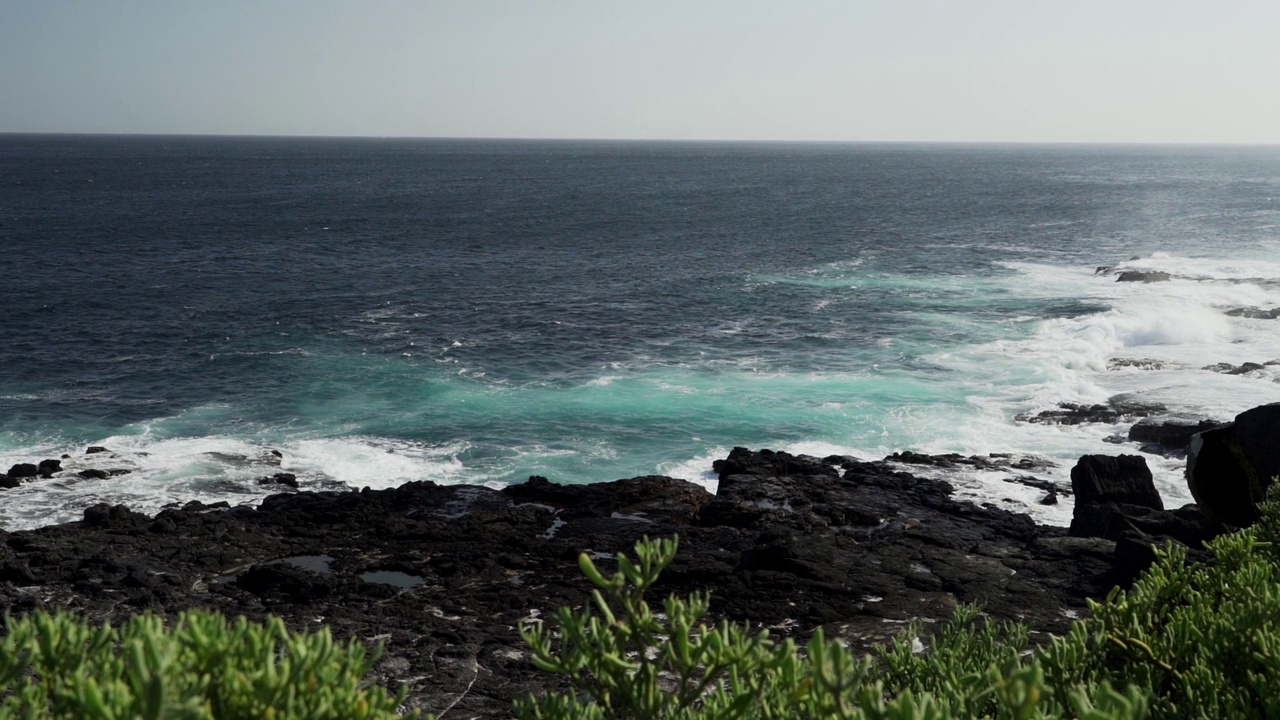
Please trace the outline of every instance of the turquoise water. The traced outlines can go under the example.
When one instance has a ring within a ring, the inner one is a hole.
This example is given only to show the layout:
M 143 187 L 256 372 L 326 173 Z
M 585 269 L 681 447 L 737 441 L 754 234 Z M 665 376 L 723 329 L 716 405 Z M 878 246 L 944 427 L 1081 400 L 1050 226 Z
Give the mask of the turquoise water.
M 77 518 L 86 505 L 106 500 L 150 510 L 191 499 L 254 503 L 268 492 L 256 479 L 284 469 L 310 488 L 385 487 L 411 480 L 505 484 L 536 474 L 572 484 L 661 472 L 714 486 L 710 463 L 736 445 L 875 458 L 897 451 L 1036 454 L 1060 464 L 1047 475 L 1061 481 L 1080 453 L 1137 450 L 1105 441 L 1128 426 L 1060 427 L 1019 423 L 1016 414 L 1131 393 L 1190 415 L 1224 418 L 1280 395 L 1271 371 L 1228 377 L 1202 368 L 1216 362 L 1262 362 L 1280 356 L 1280 322 L 1229 317 L 1232 307 L 1280 307 L 1280 153 L 1277 149 L 494 142 L 0 136 L 0 233 L 13 276 L 32 279 L 0 287 L 0 464 L 71 454 L 67 467 L 119 467 L 133 472 L 104 481 L 62 477 L 6 493 L 0 525 L 26 527 Z M 990 473 L 958 479 L 961 495 L 1024 509 L 1049 522 L 1064 522 L 1070 506 L 1040 507 L 1036 495 Z M 1167 499 L 1186 499 L 1177 461 L 1148 456 Z M 1117 283 L 1097 266 L 1166 271 L 1170 283 Z M 1141 357 L 1164 361 L 1161 370 L 1108 369 L 1108 359 Z M 81 456 L 90 444 L 108 446 L 115 456 Z

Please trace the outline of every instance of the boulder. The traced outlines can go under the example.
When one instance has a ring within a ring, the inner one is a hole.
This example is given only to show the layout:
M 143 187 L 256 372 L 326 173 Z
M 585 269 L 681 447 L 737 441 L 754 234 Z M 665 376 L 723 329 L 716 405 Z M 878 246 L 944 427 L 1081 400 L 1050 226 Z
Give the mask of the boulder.
M 1238 415 L 1232 423 L 1198 433 L 1193 436 L 1188 452 L 1187 476 L 1189 488 L 1198 505 L 1209 518 L 1232 526 L 1248 526 L 1258 519 L 1257 504 L 1265 498 L 1267 489 L 1280 471 L 1280 402 L 1253 408 Z
M 1193 557 L 1204 560 L 1203 543 L 1223 533 L 1226 528 L 1204 515 L 1195 504 L 1167 512 L 1153 484 L 1151 474 L 1143 457 L 1126 455 L 1116 456 L 1088 455 L 1082 457 L 1072 471 L 1072 484 L 1077 496 L 1069 532 L 1073 537 L 1105 539 L 1116 543 L 1113 558 L 1114 580 L 1128 587 L 1155 559 L 1154 549 L 1172 542 L 1186 546 Z
M 38 465 L 38 472 L 41 477 L 48 478 L 55 473 L 62 472 L 61 461 L 57 459 L 44 459 Z
M 1164 281 L 1168 281 L 1172 278 L 1169 273 L 1157 271 L 1122 271 L 1117 276 L 1117 282 L 1141 282 L 1146 283 Z
M 88 446 L 85 452 L 87 454 L 93 454 L 109 452 L 108 448 L 101 446 Z
M 103 469 L 90 468 L 78 472 L 77 475 L 82 478 L 89 479 L 104 479 L 109 477 L 109 473 Z
M 1108 456 L 1104 455 L 1084 455 L 1071 470 L 1072 489 L 1076 499 L 1077 507 L 1094 503 L 1113 502 L 1163 510 L 1163 503 L 1154 486 L 1152 475 L 1143 456 L 1131 455 Z
M 19 463 L 12 466 L 7 474 L 9 478 L 17 479 L 32 478 L 39 476 L 39 469 L 37 465 L 32 463 Z

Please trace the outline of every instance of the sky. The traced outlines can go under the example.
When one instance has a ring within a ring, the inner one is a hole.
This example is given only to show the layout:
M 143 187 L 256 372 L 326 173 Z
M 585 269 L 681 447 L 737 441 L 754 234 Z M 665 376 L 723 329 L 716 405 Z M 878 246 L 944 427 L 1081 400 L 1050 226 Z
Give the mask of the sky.
M 875 141 L 1280 143 L 1280 3 L 1273 0 L 772 0 L 451 0 L 0 0 L 0 132 L 164 133 L 357 136 Z

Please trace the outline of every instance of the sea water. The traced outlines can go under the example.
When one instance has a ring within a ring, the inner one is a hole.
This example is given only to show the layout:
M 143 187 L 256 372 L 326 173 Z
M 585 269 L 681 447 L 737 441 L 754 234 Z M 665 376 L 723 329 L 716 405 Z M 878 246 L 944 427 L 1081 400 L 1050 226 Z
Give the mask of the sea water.
M 568 484 L 661 473 L 715 487 L 710 463 L 736 445 L 875 459 L 896 451 L 1027 454 L 1055 463 L 1037 477 L 1065 483 L 1080 454 L 1138 452 L 1136 445 L 1116 442 L 1129 425 L 1021 423 L 1018 415 L 1125 395 L 1192 417 L 1227 419 L 1256 404 L 1280 401 L 1280 365 L 1232 376 L 1205 367 L 1280 359 L 1280 320 L 1229 316 L 1232 308 L 1280 308 L 1280 148 L 481 141 L 9 135 L 0 137 L 0 467 L 68 454 L 67 473 L 3 492 L 0 525 L 11 530 L 76 519 L 94 502 L 124 503 L 145 512 L 194 499 L 248 504 L 282 488 L 257 482 L 277 472 L 295 473 L 303 489 L 383 488 L 415 480 L 500 486 L 537 474 Z M 951 478 L 961 496 L 1032 513 L 1041 522 L 1068 523 L 1071 503 L 1041 506 L 1043 491 L 1005 482 L 1009 473 L 971 471 Z M 1146 455 L 1161 493 L 1174 505 L 1189 501 L 1180 460 Z M 1165 282 L 1116 282 L 1121 270 L 1165 271 Z M 79 478 L 74 471 L 90 467 L 131 471 L 105 479 Z

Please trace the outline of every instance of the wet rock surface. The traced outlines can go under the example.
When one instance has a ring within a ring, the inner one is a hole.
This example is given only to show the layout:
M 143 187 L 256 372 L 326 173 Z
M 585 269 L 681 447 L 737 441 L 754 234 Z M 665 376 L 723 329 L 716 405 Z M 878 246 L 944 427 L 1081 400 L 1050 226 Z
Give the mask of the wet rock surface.
M 515 630 L 521 622 L 548 617 L 561 605 L 581 606 L 589 589 L 577 571 L 576 556 L 588 551 L 606 571 L 615 552 L 628 550 L 642 536 L 680 536 L 680 554 L 663 577 L 658 596 L 709 589 L 715 617 L 751 621 L 776 633 L 804 635 L 821 626 L 861 651 L 889 639 L 909 621 L 948 618 L 957 602 L 979 603 L 994 617 L 1025 621 L 1038 631 L 1063 632 L 1088 597 L 1099 598 L 1131 571 L 1117 559 L 1138 533 L 1074 537 L 1062 528 L 1038 526 L 1024 515 L 953 499 L 949 483 L 915 476 L 901 469 L 911 458 L 866 463 L 847 457 L 817 458 L 738 448 L 714 466 L 721 479 L 716 496 L 688 482 L 655 475 L 583 486 L 561 486 L 540 477 L 502 490 L 418 482 L 379 492 L 292 492 L 270 496 L 257 508 L 189 504 L 148 517 L 121 506 L 95 505 L 76 523 L 0 535 L 0 604 L 13 613 L 66 607 L 95 619 L 120 619 L 145 609 L 170 615 L 192 606 L 257 617 L 276 614 L 298 629 L 328 625 L 339 637 L 386 644 L 375 673 L 389 685 L 409 684 L 411 705 L 460 717 L 505 717 L 512 697 L 549 688 L 553 680 L 533 668 Z M 1180 523 L 1195 526 L 1195 509 L 1180 515 L 1139 506 L 1133 529 L 1150 537 Z M 956 465 L 1005 461 L 1002 456 L 940 458 Z
M 1270 360 L 1262 363 L 1252 362 L 1245 362 L 1239 365 L 1223 362 L 1205 366 L 1202 369 L 1229 375 L 1247 375 L 1261 372 L 1270 366 L 1280 365 L 1280 360 Z
M 1129 420 L 1164 414 L 1168 412 L 1168 408 L 1161 404 L 1137 400 L 1121 395 L 1109 399 L 1107 403 L 1087 405 L 1076 403 L 1060 403 L 1057 408 L 1033 413 L 1023 413 L 1015 417 L 1016 421 L 1042 424 L 1075 425 L 1090 423 L 1113 424 Z
M 1237 307 L 1225 312 L 1226 316 L 1241 317 L 1251 319 L 1257 319 L 1272 320 L 1280 318 L 1280 307 L 1270 309 L 1255 307 Z
M 1119 272 L 1116 277 L 1116 282 L 1140 282 L 1144 283 L 1169 281 L 1173 278 L 1170 273 L 1159 271 L 1145 271 L 1130 270 Z
M 1127 436 L 1128 441 L 1140 443 L 1140 450 L 1154 454 L 1176 457 L 1185 456 L 1194 435 L 1211 429 L 1224 423 L 1210 419 L 1168 417 L 1164 418 L 1144 418 L 1131 427 Z

